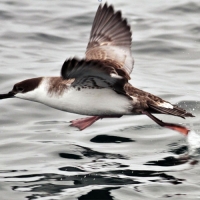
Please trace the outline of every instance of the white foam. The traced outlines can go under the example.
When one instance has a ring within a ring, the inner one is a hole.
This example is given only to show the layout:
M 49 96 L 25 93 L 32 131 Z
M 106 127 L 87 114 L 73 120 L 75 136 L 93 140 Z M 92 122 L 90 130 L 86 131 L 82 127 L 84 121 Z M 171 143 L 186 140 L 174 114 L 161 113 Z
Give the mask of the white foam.
M 198 135 L 195 131 L 191 130 L 192 131 L 189 131 L 187 138 L 188 148 L 189 146 L 189 152 L 190 154 L 194 154 L 198 153 L 199 155 L 200 143 L 200 135 Z

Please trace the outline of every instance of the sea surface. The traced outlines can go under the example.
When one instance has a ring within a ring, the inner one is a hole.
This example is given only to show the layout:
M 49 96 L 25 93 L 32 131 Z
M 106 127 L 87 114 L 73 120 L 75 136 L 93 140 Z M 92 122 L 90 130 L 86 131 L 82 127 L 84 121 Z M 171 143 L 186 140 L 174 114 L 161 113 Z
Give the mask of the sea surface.
M 100 120 L 88 129 L 81 131 L 69 126 L 71 120 L 83 117 L 79 115 L 58 111 L 41 104 L 18 99 L 0 100 L 0 200 L 140 200 L 169 199 L 174 200 L 184 199 L 191 200 L 200 199 L 200 153 L 191 154 L 187 138 L 172 130 L 161 128 L 146 116 L 127 116 L 117 119 L 106 119 Z M 127 18 L 133 33 L 132 51 L 135 61 L 134 69 L 131 75 L 131 82 L 134 86 L 159 96 L 193 113 L 197 117 L 184 119 L 176 117 L 159 115 L 158 117 L 164 121 L 183 124 L 193 130 L 196 134 L 200 134 L 200 0 L 194 0 L 128 0 L 107 1 L 113 4 L 116 10 L 122 10 L 123 16 Z M 9 92 L 15 83 L 28 78 L 43 76 L 59 76 L 62 64 L 66 59 L 75 55 L 80 58 L 84 56 L 94 15 L 100 2 L 96 0 L 55 0 L 36 0 L 32 1 L 20 0 L 0 0 L 0 94 Z

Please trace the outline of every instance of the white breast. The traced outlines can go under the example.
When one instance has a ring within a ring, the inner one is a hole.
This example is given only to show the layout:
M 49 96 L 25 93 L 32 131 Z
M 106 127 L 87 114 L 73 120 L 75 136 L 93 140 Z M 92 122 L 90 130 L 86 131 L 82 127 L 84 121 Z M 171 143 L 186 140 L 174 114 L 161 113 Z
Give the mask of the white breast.
M 57 109 L 69 112 L 86 115 L 105 115 L 122 114 L 126 114 L 131 111 L 130 110 L 131 106 L 129 100 L 124 96 L 120 95 L 113 91 L 109 89 L 82 89 L 79 91 L 73 88 L 71 88 L 67 91 L 61 96 L 54 95 L 50 97 L 48 97 L 42 100 L 44 104 L 48 105 Z
M 42 103 L 49 106 L 60 110 L 69 112 L 74 113 L 86 115 L 120 115 L 131 114 L 131 102 L 126 96 L 118 94 L 114 91 L 106 88 L 102 89 L 92 89 L 82 88 L 80 91 L 72 87 L 65 90 L 63 94 L 59 95 L 55 93 L 49 94 L 47 88 L 48 88 L 47 83 L 43 82 L 40 86 L 33 91 L 23 94 L 16 95 L 17 97 L 38 102 Z

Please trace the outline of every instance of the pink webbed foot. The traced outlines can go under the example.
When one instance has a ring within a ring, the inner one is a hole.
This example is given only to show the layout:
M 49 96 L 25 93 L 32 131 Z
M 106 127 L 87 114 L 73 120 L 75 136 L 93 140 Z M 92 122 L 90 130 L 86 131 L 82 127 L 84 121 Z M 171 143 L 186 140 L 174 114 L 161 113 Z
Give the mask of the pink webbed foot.
M 70 121 L 71 123 L 70 127 L 71 126 L 79 128 L 79 130 L 83 130 L 90 126 L 98 120 L 100 119 L 107 118 L 118 118 L 122 116 L 123 115 L 118 115 L 114 116 L 95 116 L 83 118 Z
M 155 122 L 159 125 L 163 127 L 171 129 L 176 131 L 186 136 L 187 136 L 190 130 L 186 127 L 182 126 L 178 124 L 176 124 L 164 122 L 160 120 L 154 116 L 149 112 L 147 111 L 143 111 L 143 114 L 145 114 L 149 117 Z
M 98 116 L 91 116 L 93 117 L 88 117 L 74 120 L 70 121 L 71 123 L 70 127 L 71 126 L 79 128 L 79 130 L 83 130 L 90 126 L 95 122 L 100 119 L 102 118 Z

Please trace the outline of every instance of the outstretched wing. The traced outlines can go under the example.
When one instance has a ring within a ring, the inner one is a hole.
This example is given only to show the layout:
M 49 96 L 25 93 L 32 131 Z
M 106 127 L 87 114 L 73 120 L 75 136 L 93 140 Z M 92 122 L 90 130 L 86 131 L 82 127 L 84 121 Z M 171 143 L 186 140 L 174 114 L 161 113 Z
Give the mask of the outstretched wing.
M 94 88 L 110 88 L 116 91 L 117 92 L 125 94 L 124 89 L 124 84 L 128 82 L 128 77 L 126 77 L 126 73 L 122 70 L 120 69 L 116 69 L 101 62 L 92 60 L 90 61 L 83 60 L 79 60 L 75 58 L 73 58 L 65 61 L 61 69 L 61 76 L 65 79 L 74 79 L 73 83 L 72 81 L 72 86 L 76 87 L 77 86 L 81 87 Z
M 120 11 L 114 12 L 113 6 L 109 6 L 108 7 L 106 3 L 104 6 L 100 5 L 96 13 L 90 35 L 89 43 L 88 44 L 86 54 L 86 60 L 98 60 L 102 61 L 105 60 L 114 64 L 116 68 L 121 68 L 125 70 L 129 74 L 132 72 L 134 61 L 131 55 L 131 45 L 132 41 L 131 37 L 132 35 L 130 27 L 127 23 L 126 19 L 123 19 Z

